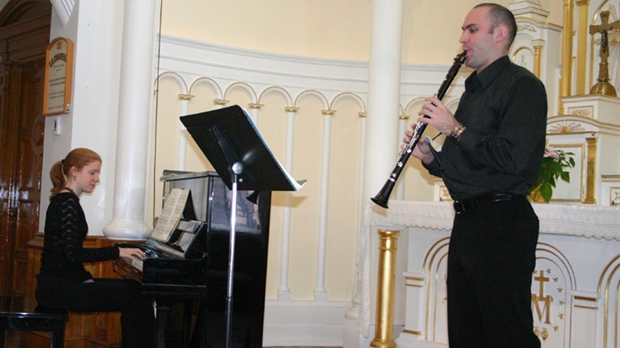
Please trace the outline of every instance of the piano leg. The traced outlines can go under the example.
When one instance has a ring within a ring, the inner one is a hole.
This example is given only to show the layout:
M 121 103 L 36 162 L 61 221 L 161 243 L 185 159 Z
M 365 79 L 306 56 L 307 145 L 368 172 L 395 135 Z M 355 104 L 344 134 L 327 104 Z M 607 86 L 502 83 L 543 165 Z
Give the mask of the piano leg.
M 165 333 L 169 315 L 170 308 L 170 304 L 166 303 L 157 303 L 157 319 L 156 317 L 157 322 L 156 345 L 157 348 L 165 348 L 166 345 L 165 338 L 166 337 Z
M 185 301 L 184 305 L 183 318 L 183 347 L 188 348 L 190 345 L 190 339 L 191 324 L 193 305 L 193 301 Z

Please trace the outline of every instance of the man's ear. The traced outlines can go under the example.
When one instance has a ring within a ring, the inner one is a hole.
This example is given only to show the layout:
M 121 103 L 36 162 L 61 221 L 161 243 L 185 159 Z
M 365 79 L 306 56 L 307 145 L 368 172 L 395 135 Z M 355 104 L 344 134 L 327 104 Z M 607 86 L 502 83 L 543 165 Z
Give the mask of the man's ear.
M 493 34 L 496 42 L 499 42 L 507 40 L 508 36 L 508 28 L 504 25 L 498 25 L 495 29 Z

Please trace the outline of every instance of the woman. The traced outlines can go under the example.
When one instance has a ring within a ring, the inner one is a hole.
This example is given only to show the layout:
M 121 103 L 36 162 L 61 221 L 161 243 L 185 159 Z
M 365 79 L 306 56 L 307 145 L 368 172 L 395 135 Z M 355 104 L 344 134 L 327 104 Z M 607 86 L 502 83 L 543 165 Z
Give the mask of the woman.
M 78 197 L 83 193 L 91 193 L 99 181 L 101 162 L 100 156 L 92 150 L 81 148 L 73 149 L 62 161 L 56 162 L 52 167 L 50 174 L 53 186 L 46 216 L 44 242 L 40 272 L 37 278 L 36 300 L 40 305 L 53 308 L 64 309 L 73 312 L 100 312 L 121 311 L 122 347 L 153 347 L 155 330 L 154 310 L 151 300 L 142 296 L 139 283 L 131 280 L 94 278 L 84 267 L 82 263 L 112 260 L 121 257 L 129 258 L 134 257 L 144 258 L 144 253 L 138 248 L 121 248 L 114 246 L 99 248 L 84 248 L 83 243 L 88 232 L 88 226 Z

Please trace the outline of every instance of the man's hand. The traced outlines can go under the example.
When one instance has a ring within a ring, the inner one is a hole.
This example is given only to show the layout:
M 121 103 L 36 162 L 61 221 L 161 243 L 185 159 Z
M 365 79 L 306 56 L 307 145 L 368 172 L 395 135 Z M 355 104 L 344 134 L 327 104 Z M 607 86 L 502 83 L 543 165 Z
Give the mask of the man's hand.
M 422 107 L 418 115 L 420 115 L 418 122 L 426 123 L 432 126 L 440 132 L 448 136 L 449 136 L 458 124 L 458 122 L 444 104 L 436 97 L 428 97 L 424 99 L 426 102 Z
M 421 137 L 412 152 L 411 155 L 421 160 L 425 164 L 429 164 L 433 161 L 434 157 L 429 146 Z M 405 143 L 409 143 L 413 134 L 413 130 L 409 130 L 405 132 L 406 136 L 403 140 Z M 411 128 L 413 129 L 417 126 L 412 123 Z

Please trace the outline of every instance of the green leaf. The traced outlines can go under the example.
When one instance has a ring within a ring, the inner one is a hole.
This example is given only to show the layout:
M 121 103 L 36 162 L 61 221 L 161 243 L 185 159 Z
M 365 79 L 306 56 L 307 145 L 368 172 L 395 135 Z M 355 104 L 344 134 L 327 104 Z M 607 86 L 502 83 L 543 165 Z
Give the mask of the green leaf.
M 544 184 L 540 187 L 540 191 L 541 195 L 546 202 L 550 202 L 552 195 L 553 189 L 552 191 L 551 185 L 548 184 L 550 183 L 542 183 Z
M 569 159 L 570 167 L 574 167 L 575 166 L 575 162 L 573 158 L 571 156 Z
M 548 185 L 550 190 L 552 188 L 550 187 L 554 187 L 556 186 L 556 182 L 554 177 L 551 177 L 547 182 L 543 183 L 543 186 L 547 185 L 547 187 Z

